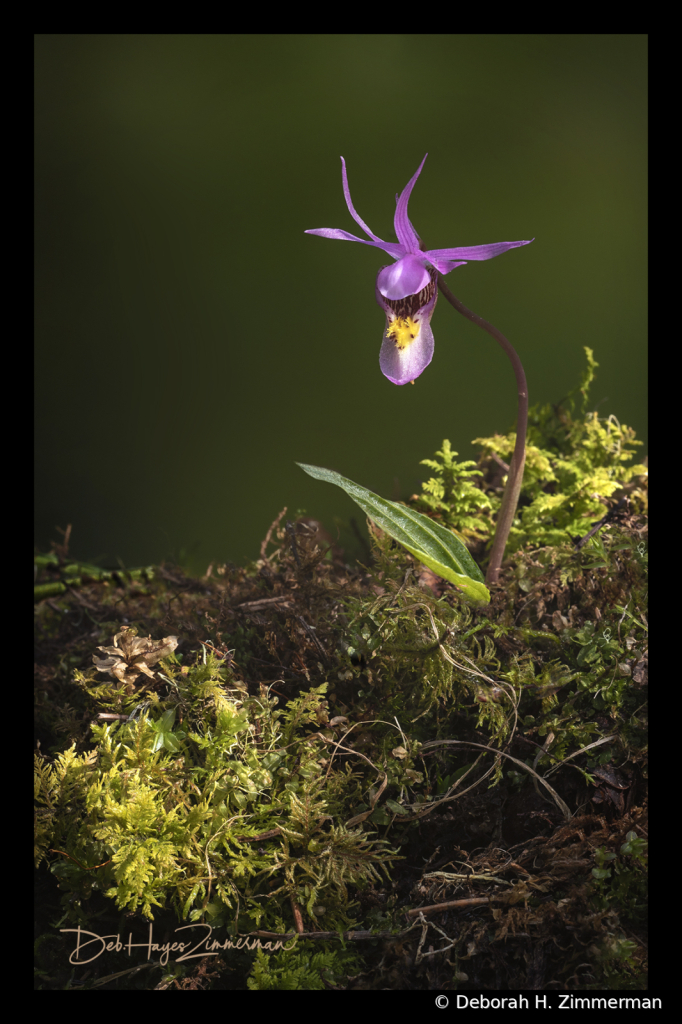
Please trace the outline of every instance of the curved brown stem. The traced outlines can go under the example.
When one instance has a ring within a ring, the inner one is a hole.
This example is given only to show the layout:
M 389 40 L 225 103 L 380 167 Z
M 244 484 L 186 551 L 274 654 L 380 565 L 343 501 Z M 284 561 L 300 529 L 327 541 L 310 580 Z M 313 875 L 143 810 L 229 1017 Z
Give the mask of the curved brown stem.
M 438 273 L 438 286 L 441 293 L 458 312 L 489 333 L 502 347 L 512 363 L 517 383 L 518 403 L 516 438 L 514 452 L 511 460 L 507 483 L 498 516 L 495 534 L 486 576 L 486 583 L 497 583 L 506 545 L 514 517 L 522 484 L 525 460 L 525 444 L 528 416 L 528 392 L 525 373 L 519 357 L 514 348 L 502 333 L 492 325 L 471 311 L 453 295 L 445 283 L 443 275 Z

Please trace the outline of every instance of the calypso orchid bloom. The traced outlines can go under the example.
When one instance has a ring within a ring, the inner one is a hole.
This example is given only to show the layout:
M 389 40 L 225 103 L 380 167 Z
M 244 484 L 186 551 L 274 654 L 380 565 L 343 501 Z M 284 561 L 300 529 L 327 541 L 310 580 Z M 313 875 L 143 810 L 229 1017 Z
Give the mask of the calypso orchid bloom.
M 397 386 L 413 382 L 433 360 L 434 340 L 430 324 L 437 298 L 438 273 L 445 274 L 471 260 L 487 260 L 513 248 L 528 244 L 528 241 L 503 242 L 483 245 L 421 251 L 419 238 L 408 217 L 407 210 L 409 197 L 425 162 L 426 155 L 418 169 L 397 200 L 394 225 L 398 243 L 385 242 L 373 233 L 356 212 L 352 203 L 348 184 L 345 161 L 341 156 L 344 195 L 350 214 L 372 241 L 367 241 L 340 229 L 320 228 L 305 232 L 329 238 L 354 241 L 379 248 L 388 253 L 396 262 L 379 270 L 376 283 L 376 298 L 386 315 L 386 323 L 380 355 L 380 367 L 385 376 Z

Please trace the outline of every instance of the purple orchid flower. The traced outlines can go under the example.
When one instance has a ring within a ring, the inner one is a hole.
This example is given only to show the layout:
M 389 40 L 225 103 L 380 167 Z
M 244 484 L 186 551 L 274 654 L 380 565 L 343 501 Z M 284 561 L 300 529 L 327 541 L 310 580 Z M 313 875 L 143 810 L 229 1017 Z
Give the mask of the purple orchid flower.
M 329 238 L 355 241 L 382 249 L 397 262 L 379 269 L 376 284 L 376 300 L 386 314 L 386 323 L 380 355 L 380 367 L 385 376 L 397 386 L 413 382 L 433 360 L 434 340 L 430 324 L 437 298 L 437 273 L 446 274 L 470 260 L 487 260 L 513 248 L 528 244 L 533 240 L 423 251 L 420 247 L 420 240 L 408 217 L 407 210 L 409 197 L 426 160 L 427 153 L 418 169 L 397 200 L 394 225 L 398 243 L 385 242 L 373 233 L 354 209 L 349 190 L 345 161 L 342 156 L 342 178 L 345 198 L 350 214 L 372 241 L 367 241 L 340 229 L 320 228 L 304 232 Z

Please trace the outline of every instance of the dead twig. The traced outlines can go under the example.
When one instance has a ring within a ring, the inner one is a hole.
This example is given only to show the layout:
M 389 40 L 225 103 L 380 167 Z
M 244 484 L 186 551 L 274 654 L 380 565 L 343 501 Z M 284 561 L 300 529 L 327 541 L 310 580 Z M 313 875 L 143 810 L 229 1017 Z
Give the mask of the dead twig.
M 303 626 L 307 634 L 313 642 L 325 663 L 328 664 L 329 659 L 324 648 L 316 635 L 315 628 L 309 625 L 301 615 L 294 616 L 301 626 Z
M 272 523 L 268 530 L 265 538 L 261 545 L 260 553 L 263 560 L 268 562 L 268 558 L 266 555 L 266 548 L 271 539 L 272 534 L 277 527 L 278 527 L 281 520 L 287 511 L 287 507 L 284 507 L 283 509 Z
M 574 542 L 576 551 L 580 550 L 586 542 L 602 528 L 602 527 L 618 517 L 623 506 L 626 505 L 626 512 L 629 500 L 626 494 L 616 505 L 611 508 L 603 518 L 598 521 L 586 535 Z
M 265 598 L 244 602 L 236 606 L 238 608 L 251 608 L 253 609 L 267 606 L 279 603 L 290 604 L 290 600 L 285 594 L 277 597 Z
M 300 937 L 304 932 L 303 921 L 301 911 L 292 893 L 289 900 L 290 901 L 297 933 Z
M 421 914 L 425 914 L 452 909 L 458 907 L 482 905 L 487 904 L 493 899 L 498 898 L 493 896 L 491 897 L 476 897 L 466 898 L 418 908 L 406 912 L 406 916 L 409 918 L 415 917 Z

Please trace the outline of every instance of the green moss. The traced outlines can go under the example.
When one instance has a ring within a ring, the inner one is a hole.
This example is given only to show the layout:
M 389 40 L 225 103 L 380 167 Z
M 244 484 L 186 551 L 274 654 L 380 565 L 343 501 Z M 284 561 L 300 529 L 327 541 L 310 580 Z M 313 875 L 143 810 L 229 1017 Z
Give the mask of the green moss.
M 247 982 L 249 989 L 256 990 L 320 990 L 346 980 L 349 974 L 356 973 L 362 963 L 357 954 L 349 950 L 327 949 L 322 951 L 312 943 L 303 941 L 298 944 L 294 951 L 282 950 L 270 955 L 259 949 Z
M 633 502 L 641 509 L 646 500 L 645 488 L 632 483 L 649 472 L 644 464 L 627 466 L 640 442 L 635 439 L 634 431 L 611 417 L 601 421 L 596 412 L 584 413 L 596 364 L 591 349 L 585 348 L 588 365 L 580 385 L 559 406 L 537 405 L 530 409 L 524 477 L 518 509 L 507 547 L 508 555 L 518 550 L 552 546 L 563 546 L 584 534 L 586 524 L 604 515 L 607 500 L 627 489 Z M 502 479 L 492 488 L 486 489 L 486 476 L 490 483 L 510 459 L 514 449 L 516 434 L 512 433 L 473 440 L 482 450 L 478 465 L 471 461 L 456 463 L 449 441 L 445 440 L 435 459 L 422 460 L 437 474 L 422 484 L 423 495 L 415 496 L 414 503 L 420 510 L 432 515 L 467 539 L 491 542 L 496 515 L 501 502 Z M 574 415 L 575 396 L 582 394 L 582 415 Z M 477 486 L 472 480 L 475 475 L 480 478 Z
M 353 778 L 339 772 L 332 786 L 326 786 L 321 758 L 326 744 L 310 730 L 328 720 L 323 683 L 276 711 L 278 699 L 265 692 L 252 699 L 229 687 L 230 675 L 211 654 L 186 671 L 171 657 L 162 666 L 171 690 L 171 701 L 157 701 L 135 721 L 91 726 L 96 751 L 77 755 L 71 747 L 49 769 L 37 758 L 36 797 L 42 812 L 36 841 L 38 864 L 51 844 L 66 848 L 70 864 L 58 864 L 64 887 L 80 895 L 91 883 L 93 865 L 107 862 L 95 875 L 98 887 L 120 907 L 153 919 L 153 907 L 173 906 L 179 919 L 197 920 L 209 909 L 214 925 L 219 918 L 243 929 L 264 926 L 277 931 L 282 925 L 282 907 L 294 898 L 314 915 L 317 904 L 326 904 L 325 923 L 333 928 L 349 927 L 347 887 L 376 879 L 392 855 L 381 842 L 332 822 L 342 815 L 346 790 L 355 791 Z M 171 703 L 183 721 L 174 757 L 157 749 L 154 720 Z M 98 689 L 102 707 L 132 710 L 138 698 L 112 686 L 107 700 Z M 276 834 L 255 845 L 250 840 L 269 832 Z M 87 689 L 89 678 L 81 674 L 79 684 Z

